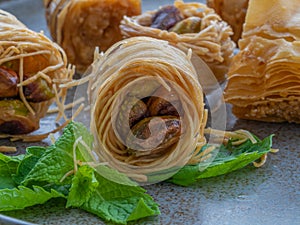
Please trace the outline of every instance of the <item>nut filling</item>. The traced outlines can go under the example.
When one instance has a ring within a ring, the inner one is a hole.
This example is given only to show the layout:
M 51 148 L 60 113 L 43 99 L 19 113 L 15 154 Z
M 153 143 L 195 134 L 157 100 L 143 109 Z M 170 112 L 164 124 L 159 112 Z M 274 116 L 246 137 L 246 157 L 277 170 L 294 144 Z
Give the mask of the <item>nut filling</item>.
M 10 61 L 0 66 L 0 108 L 1 112 L 0 119 L 0 133 L 11 134 L 21 134 L 30 133 L 38 127 L 38 123 L 30 118 L 30 113 L 24 104 L 20 99 L 20 95 L 18 85 L 19 81 L 18 66 L 18 62 L 14 61 Z M 54 97 L 54 93 L 52 89 L 46 81 L 41 78 L 39 78 L 34 81 L 28 84 L 23 86 L 23 92 L 26 99 L 29 103 L 37 103 L 49 100 Z M 24 74 L 24 80 L 30 79 L 30 75 Z
M 168 30 L 174 26 L 176 24 L 183 19 L 183 17 L 180 12 L 175 6 L 171 5 L 168 5 L 161 8 L 161 9 L 157 11 L 155 15 L 153 16 L 152 21 L 151 27 L 163 30 Z
M 171 32 L 174 32 L 178 34 L 192 33 L 196 33 L 200 32 L 201 28 L 201 20 L 203 20 L 199 17 L 191 16 L 193 17 L 184 18 L 179 9 L 172 5 L 168 5 L 163 7 L 154 14 L 150 27 L 162 30 L 167 30 Z
M 180 113 L 177 109 L 181 111 L 181 106 L 178 98 L 173 91 L 169 92 L 162 88 L 158 88 L 156 92 L 150 97 L 139 100 L 135 98 L 129 98 L 123 102 L 119 115 L 118 131 L 123 140 L 123 142 L 126 146 L 128 156 L 141 157 L 151 154 L 152 157 L 159 157 L 170 152 L 179 140 L 182 132 L 181 127 Z M 121 125 L 121 121 L 123 121 L 127 109 L 129 117 L 127 122 L 130 129 L 129 131 Z M 156 96 L 166 96 L 168 93 L 168 100 Z M 127 104 L 134 103 L 131 109 L 129 110 Z

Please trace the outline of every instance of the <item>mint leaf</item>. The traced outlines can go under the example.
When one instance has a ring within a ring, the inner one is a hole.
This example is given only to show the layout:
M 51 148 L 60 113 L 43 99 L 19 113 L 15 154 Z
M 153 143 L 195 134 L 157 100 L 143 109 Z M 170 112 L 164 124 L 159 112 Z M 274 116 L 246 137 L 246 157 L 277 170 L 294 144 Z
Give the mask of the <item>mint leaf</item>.
M 81 206 L 81 208 L 87 211 L 95 214 L 107 221 L 111 221 L 117 223 L 125 224 L 129 221 L 136 220 L 141 218 L 160 214 L 159 208 L 157 203 L 155 203 L 151 196 L 145 193 L 146 191 L 142 188 L 138 186 L 131 186 L 119 184 L 108 180 L 96 173 L 96 178 L 99 184 L 95 191 L 92 194 L 90 198 L 86 203 Z
M 116 183 L 129 186 L 137 186 L 138 184 L 132 180 L 127 176 L 126 175 L 121 173 L 116 170 L 103 165 L 98 165 L 98 166 L 94 168 L 98 174 L 107 179 Z
M 49 199 L 59 197 L 65 197 L 60 193 L 56 192 L 55 190 L 51 190 L 50 192 L 45 191 L 43 188 L 37 186 L 33 186 L 33 189 L 22 186 L 17 187 L 19 188 L 9 189 L 2 189 L 0 192 L 0 211 L 5 211 L 21 209 L 38 204 L 42 204 L 49 200 Z
M 46 149 L 45 147 L 35 146 L 33 147 L 29 147 L 26 149 L 26 153 L 24 155 L 23 159 L 20 163 L 16 172 L 13 176 L 14 181 L 19 185 L 22 183 L 25 178 L 35 165 L 38 161 L 43 155 L 45 153 Z
M 181 169 L 171 178 L 168 181 L 178 185 L 187 186 L 192 184 L 196 182 L 197 180 L 221 175 L 226 174 L 244 167 L 258 159 L 264 154 L 269 152 L 271 148 L 272 144 L 272 135 L 262 140 L 262 141 L 256 138 L 258 142 L 254 144 L 249 140 L 238 146 L 232 146 L 230 141 L 227 146 L 221 145 L 218 153 L 214 160 L 209 164 L 206 169 L 202 171 L 203 166 L 207 166 L 203 163 L 199 163 L 198 165 L 189 165 L 185 166 Z
M 87 130 L 83 125 L 79 123 L 71 122 L 64 130 L 63 134 L 54 144 L 47 148 L 45 152 L 32 169 L 25 177 L 21 184 L 27 186 L 33 185 L 37 185 L 42 186 L 49 183 L 61 185 L 60 180 L 69 172 L 74 169 L 73 150 L 73 145 L 79 134 L 82 134 L 83 140 L 86 143 L 91 146 L 92 141 L 92 137 Z M 87 151 L 83 150 L 85 146 L 78 145 L 76 149 L 76 154 L 77 160 L 85 161 L 88 154 L 87 153 L 84 157 L 82 153 Z M 71 178 L 70 176 L 65 179 L 64 184 L 68 184 L 71 183 Z
M 92 194 L 95 190 L 96 188 L 99 184 L 94 174 L 94 169 L 88 166 L 81 166 L 73 178 L 72 182 L 72 186 L 71 186 L 69 195 L 68 196 L 67 207 L 73 206 L 74 207 L 79 207 L 89 200 Z
M 90 153 L 89 148 L 91 148 L 93 139 L 92 136 L 82 124 L 73 122 L 64 129 L 63 135 L 54 144 L 47 148 L 41 147 L 31 147 L 27 149 L 26 154 L 21 157 L 19 161 L 15 161 L 12 157 L 2 155 L 3 161 L 0 157 L 0 167 L 7 176 L 0 181 L 6 184 L 0 191 L 0 211 L 22 209 L 26 207 L 38 204 L 42 204 L 52 198 L 61 197 L 65 197 L 67 201 L 66 207 L 78 207 L 95 214 L 107 221 L 112 221 L 118 223 L 124 223 L 144 217 L 159 214 L 158 206 L 149 195 L 147 195 L 145 190 L 137 186 L 129 186 L 136 184 L 123 174 L 102 165 L 95 168 L 90 167 L 89 165 L 79 166 L 75 174 L 70 173 L 62 183 L 61 180 L 66 174 L 74 169 L 74 154 L 73 145 L 79 140 L 83 140 L 76 147 L 76 159 L 85 162 L 89 162 L 94 161 Z M 113 179 L 122 183 L 116 183 L 103 177 L 102 175 Z
M 135 208 L 134 208 L 129 216 L 128 218 L 127 216 L 127 220 L 126 222 L 137 220 L 141 218 L 147 217 L 150 216 L 159 215 L 160 213 L 159 209 L 157 204 L 153 202 L 150 206 L 149 203 L 149 199 L 140 198 L 137 202 Z M 152 199 L 151 200 L 152 202 Z
M 13 188 L 17 186 L 17 185 L 13 179 L 11 174 L 15 174 L 19 165 L 21 161 L 21 158 L 19 157 L 11 156 L 7 156 L 3 154 L 0 154 L 0 189 L 5 188 Z
M 16 173 L 18 167 L 20 162 L 21 162 L 22 158 L 21 157 L 9 156 L 5 155 L 1 153 L 0 154 L 0 173 L 2 174 L 7 173 L 11 174 Z
M 137 186 L 131 186 L 115 183 L 101 176 L 92 168 L 88 166 L 81 166 L 74 177 L 68 198 L 67 207 L 79 207 L 87 211 L 95 214 L 107 221 L 124 224 L 130 221 L 149 216 L 156 215 L 160 213 L 157 205 L 150 196 L 145 193 L 145 190 Z M 124 176 L 115 171 L 114 177 L 121 177 Z M 110 174 L 113 173 L 111 169 Z

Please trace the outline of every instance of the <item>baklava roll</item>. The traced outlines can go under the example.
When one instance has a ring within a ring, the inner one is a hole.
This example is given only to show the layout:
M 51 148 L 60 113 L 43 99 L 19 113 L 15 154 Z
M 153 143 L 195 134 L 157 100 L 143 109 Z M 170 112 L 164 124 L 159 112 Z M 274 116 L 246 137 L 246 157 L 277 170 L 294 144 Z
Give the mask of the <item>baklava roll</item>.
M 94 149 L 98 155 L 100 160 L 108 163 L 112 167 L 140 182 L 156 182 L 164 180 L 172 175 L 191 160 L 206 142 L 204 135 L 207 114 L 204 108 L 203 91 L 198 80 L 198 76 L 191 62 L 190 57 L 176 47 L 171 46 L 168 42 L 147 37 L 133 37 L 117 43 L 107 50 L 99 60 L 94 62 L 92 76 L 89 89 L 90 93 L 91 118 L 90 125 L 91 131 L 94 135 L 95 144 Z
M 206 62 L 215 75 L 218 81 L 223 82 L 233 55 L 235 44 L 231 39 L 232 31 L 231 27 L 225 22 L 221 20 L 220 16 L 215 13 L 213 9 L 209 8 L 205 5 L 200 3 L 185 3 L 182 1 L 176 0 L 173 5 L 163 6 L 156 10 L 146 12 L 141 15 L 132 17 L 126 16 L 124 18 L 121 22 L 121 32 L 125 38 L 137 36 L 146 36 L 165 40 L 185 51 L 192 49 L 194 53 Z
M 46 113 L 52 101 L 65 95 L 65 90 L 60 89 L 59 85 L 72 79 L 70 71 L 67 67 L 67 61 L 65 53 L 58 45 L 54 43 L 41 33 L 37 33 L 29 29 L 10 13 L 0 10 L 0 105 L 0 130 L 1 136 L 26 134 L 38 129 L 40 120 Z
M 44 4 L 46 9 L 46 17 L 52 38 L 65 50 L 70 63 L 76 66 L 78 72 L 84 72 L 93 60 L 93 54 L 96 46 L 102 51 L 104 51 L 116 42 L 121 40 L 122 38 L 120 31 L 119 24 L 124 15 L 132 16 L 140 14 L 141 10 L 141 0 L 87 0 L 83 1 L 75 0 L 44 0 Z

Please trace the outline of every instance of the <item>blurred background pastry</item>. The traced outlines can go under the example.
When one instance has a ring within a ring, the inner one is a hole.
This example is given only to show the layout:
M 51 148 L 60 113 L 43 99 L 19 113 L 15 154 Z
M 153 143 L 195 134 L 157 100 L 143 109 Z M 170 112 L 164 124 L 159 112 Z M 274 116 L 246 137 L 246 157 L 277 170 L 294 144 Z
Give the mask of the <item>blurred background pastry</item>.
M 235 46 L 230 37 L 233 33 L 231 27 L 216 14 L 213 9 L 209 8 L 204 4 L 193 2 L 184 3 L 183 1 L 176 0 L 173 5 L 166 5 L 152 11 L 145 12 L 141 15 L 131 17 L 125 16 L 121 23 L 121 31 L 124 37 L 127 38 L 137 36 L 146 36 L 169 41 L 169 42 L 182 50 L 187 52 L 190 49 L 198 56 L 203 59 L 213 72 L 219 82 L 225 81 L 224 80 L 229 67 Z
M 100 51 L 104 51 L 116 42 L 121 40 L 122 38 L 119 27 L 119 24 L 124 15 L 133 16 L 141 13 L 141 0 L 124 0 L 120 1 L 116 0 L 91 0 L 87 1 L 67 0 L 44 0 L 44 5 L 46 9 L 46 17 L 52 38 L 65 50 L 70 63 L 76 65 L 76 70 L 81 73 L 85 71 L 92 62 L 95 47 L 99 47 Z

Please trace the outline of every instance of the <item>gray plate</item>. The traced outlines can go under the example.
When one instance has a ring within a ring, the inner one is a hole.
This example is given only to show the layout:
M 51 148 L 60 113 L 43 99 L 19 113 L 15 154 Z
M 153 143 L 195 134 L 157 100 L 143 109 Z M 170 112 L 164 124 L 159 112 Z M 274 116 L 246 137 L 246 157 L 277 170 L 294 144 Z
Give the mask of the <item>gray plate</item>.
M 138 224 L 182 224 L 186 225 L 199 224 L 207 225 L 222 224 L 238 225 L 243 224 L 271 225 L 294 224 L 300 224 L 300 178 L 299 174 L 300 164 L 299 160 L 300 130 L 300 125 L 281 123 L 283 124 L 264 123 L 252 121 L 238 120 L 228 112 L 229 116 L 227 130 L 246 129 L 254 133 L 261 138 L 265 137 L 272 133 L 275 134 L 274 141 L 274 148 L 279 148 L 280 152 L 276 154 L 269 154 L 267 162 L 263 167 L 257 169 L 251 166 L 224 176 L 203 180 L 190 187 L 181 187 L 166 183 L 145 186 L 149 193 L 160 205 L 162 215 L 138 221 Z M 64 202 L 51 201 L 45 205 L 30 207 L 25 210 L 6 212 L 0 218 L 0 224 L 29 224 L 24 221 L 37 224 L 104 224 L 99 218 L 81 210 L 64 208 Z M 0 8 L 11 12 L 15 15 L 30 28 L 36 31 L 44 30 L 48 34 L 41 0 L 9 0 L 0 2 Z M 143 10 L 154 9 L 163 4 L 172 3 L 172 1 L 145 1 L 143 3 Z M 47 118 L 42 125 L 47 128 L 52 122 L 52 118 Z M 19 149 L 24 149 L 25 144 L 15 143 Z M 46 141 L 38 144 L 48 144 Z

